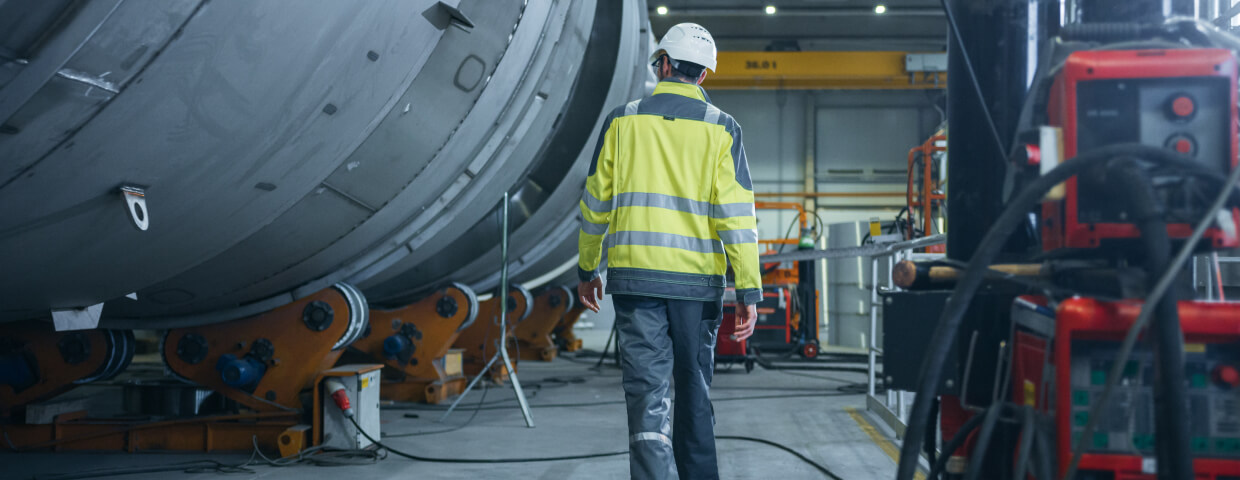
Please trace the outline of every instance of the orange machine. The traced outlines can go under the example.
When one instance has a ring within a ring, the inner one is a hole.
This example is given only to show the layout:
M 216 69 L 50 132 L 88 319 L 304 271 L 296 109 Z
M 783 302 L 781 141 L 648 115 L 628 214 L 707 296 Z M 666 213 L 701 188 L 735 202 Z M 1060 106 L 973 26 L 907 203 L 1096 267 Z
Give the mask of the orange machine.
M 161 351 L 169 371 L 175 376 L 219 392 L 246 407 L 260 412 L 296 410 L 303 407 L 298 392 L 310 387 L 318 373 L 333 367 L 346 346 L 362 335 L 367 325 L 368 313 L 364 300 L 354 301 L 361 296 L 350 285 L 338 285 L 255 317 L 217 324 L 168 330 L 164 337 Z
M 921 145 L 910 150 L 908 156 L 908 180 L 906 194 L 908 217 L 905 233 L 906 240 L 928 235 L 934 230 L 933 220 L 936 212 L 940 211 L 947 197 L 937 176 L 942 168 L 933 157 L 934 152 L 946 152 L 946 146 L 939 146 L 938 142 L 946 142 L 946 136 L 939 134 L 931 137 Z M 930 253 L 944 253 L 945 245 L 937 245 L 926 248 Z M 920 235 L 915 234 L 920 227 Z M 918 216 L 921 224 L 917 225 Z
M 558 349 L 551 337 L 552 330 L 556 328 L 565 313 L 573 304 L 573 295 L 566 286 L 543 288 L 534 298 L 533 306 L 527 318 L 515 327 L 515 336 L 518 340 L 519 360 L 551 361 L 557 356 Z
M 134 337 L 132 331 L 104 329 L 56 332 L 50 321 L 31 321 L 0 324 L 0 420 L 23 412 L 17 410 L 23 406 L 67 392 L 79 384 L 112 378 L 128 366 L 134 354 Z
M 0 429 L 13 450 L 121 450 L 130 452 L 179 450 L 212 451 L 252 450 L 256 442 L 261 449 L 286 452 L 308 444 L 311 428 L 302 424 L 304 412 L 311 409 L 305 390 L 315 387 L 319 374 L 332 366 L 345 347 L 361 335 L 367 325 L 368 316 L 363 295 L 349 284 L 339 284 L 286 305 L 250 318 L 210 325 L 173 329 L 166 332 L 159 347 L 167 369 L 172 375 L 228 398 L 245 411 L 153 421 L 90 419 L 84 410 L 66 411 L 42 423 L 18 423 L 12 419 L 0 419 Z M 60 387 L 40 387 L 44 397 L 88 373 L 87 380 L 111 361 L 103 359 L 106 330 L 54 334 L 36 326 L 24 334 L 3 337 L 32 339 L 34 359 L 51 367 L 60 380 L 46 382 Z M 52 355 L 37 349 L 52 345 L 64 352 L 85 352 L 85 359 L 65 366 L 55 366 Z M 83 338 L 86 348 L 71 348 L 69 338 Z M 47 335 L 60 335 L 49 343 Z
M 453 347 L 463 349 L 463 368 L 465 375 L 472 377 L 481 372 L 488 362 L 498 351 L 501 336 L 500 323 L 500 301 L 497 295 L 485 301 L 480 302 L 478 320 L 462 330 Z M 534 299 L 528 290 L 518 285 L 513 285 L 507 296 L 507 335 L 509 351 L 515 353 L 518 346 L 514 334 L 517 325 L 529 315 Z M 493 381 L 500 383 L 507 380 L 508 373 L 502 363 L 498 362 L 492 368 L 490 374 Z
M 564 313 L 553 332 L 553 337 L 556 344 L 559 349 L 566 352 L 576 352 L 583 348 L 583 341 L 575 335 L 574 327 L 583 314 L 586 312 L 587 308 L 578 302 L 574 301 L 572 306 Z
M 371 309 L 370 326 L 359 339 L 350 346 L 341 362 L 353 362 L 363 360 L 383 363 L 386 367 L 383 372 L 383 382 L 380 396 L 387 400 L 423 402 L 436 404 L 460 393 L 467 382 L 460 369 L 460 353 L 450 353 L 450 349 L 462 331 L 474 323 L 479 311 L 479 303 L 473 291 L 467 286 L 453 283 L 407 306 L 390 310 Z

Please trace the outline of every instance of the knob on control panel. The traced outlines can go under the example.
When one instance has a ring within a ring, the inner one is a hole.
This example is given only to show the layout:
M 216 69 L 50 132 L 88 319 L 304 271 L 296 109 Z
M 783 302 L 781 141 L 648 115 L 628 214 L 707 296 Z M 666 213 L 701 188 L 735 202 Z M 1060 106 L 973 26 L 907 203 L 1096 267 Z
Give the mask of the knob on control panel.
M 1190 156 L 1195 156 L 1197 149 L 1197 145 L 1195 140 L 1192 136 L 1185 134 L 1175 134 L 1168 138 L 1165 143 L 1166 147 L 1175 151 L 1178 153 Z
M 1228 365 L 1219 365 L 1214 369 L 1213 374 L 1214 380 L 1221 386 L 1225 388 L 1233 388 L 1240 387 L 1240 371 L 1238 371 L 1236 367 Z
M 1185 94 L 1181 94 L 1173 96 L 1168 106 L 1169 108 L 1168 114 L 1171 118 L 1177 120 L 1188 120 L 1192 118 L 1196 111 L 1195 101 L 1189 96 Z

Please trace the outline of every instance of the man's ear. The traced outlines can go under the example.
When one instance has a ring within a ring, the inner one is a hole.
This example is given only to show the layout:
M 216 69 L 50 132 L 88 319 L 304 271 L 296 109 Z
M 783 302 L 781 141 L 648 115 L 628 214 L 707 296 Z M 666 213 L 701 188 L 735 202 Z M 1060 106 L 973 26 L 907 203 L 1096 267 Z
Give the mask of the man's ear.
M 706 77 L 707 71 L 704 69 L 695 82 L 699 85 L 703 82 Z

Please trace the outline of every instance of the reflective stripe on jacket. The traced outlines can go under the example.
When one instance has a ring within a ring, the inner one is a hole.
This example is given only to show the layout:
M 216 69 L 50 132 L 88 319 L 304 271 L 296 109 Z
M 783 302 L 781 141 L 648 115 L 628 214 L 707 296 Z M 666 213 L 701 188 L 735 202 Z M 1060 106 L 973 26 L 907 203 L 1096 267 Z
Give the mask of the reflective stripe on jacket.
M 725 275 L 729 260 L 734 272 L 738 299 L 749 305 L 761 300 L 761 282 L 753 192 L 739 124 L 729 115 L 710 104 L 703 90 L 696 85 L 666 81 L 659 83 L 652 96 L 616 108 L 603 124 L 580 206 L 582 217 L 579 239 L 579 274 L 583 282 L 596 276 L 605 237 L 608 250 L 608 293 L 700 300 L 718 300 L 726 284 Z

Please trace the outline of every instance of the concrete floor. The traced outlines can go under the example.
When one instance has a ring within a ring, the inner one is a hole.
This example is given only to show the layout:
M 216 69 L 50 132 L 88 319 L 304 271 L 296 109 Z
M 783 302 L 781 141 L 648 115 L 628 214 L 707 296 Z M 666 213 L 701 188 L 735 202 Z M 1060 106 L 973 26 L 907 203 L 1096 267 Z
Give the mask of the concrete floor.
M 489 387 L 486 394 L 487 405 L 467 427 L 449 433 L 384 439 L 391 447 L 421 456 L 447 458 L 544 457 L 626 450 L 627 436 L 619 373 L 615 368 L 589 371 L 593 360 L 560 358 L 551 363 L 522 362 L 519 372 L 530 394 L 536 428 L 526 428 L 509 388 Z M 837 386 L 865 380 L 861 374 L 834 372 L 780 372 L 757 370 L 748 375 L 740 368 L 716 374 L 714 394 L 718 434 L 757 437 L 782 443 L 817 461 L 847 480 L 892 478 L 895 464 L 890 455 L 890 434 L 876 418 L 865 413 L 863 395 L 839 393 Z M 302 480 L 348 478 L 352 480 L 398 478 L 471 479 L 482 478 L 595 479 L 627 478 L 627 455 L 587 460 L 516 464 L 433 464 L 391 456 L 377 463 L 344 469 L 302 465 L 280 468 L 256 465 L 246 472 L 223 475 L 217 472 L 157 473 L 110 478 L 160 479 L 167 478 L 205 479 L 230 478 L 298 479 Z M 245 462 L 251 455 L 97 454 L 63 453 L 59 454 L 0 454 L 0 478 L 25 478 L 114 467 L 160 465 L 207 458 L 233 464 Z M 762 444 L 719 439 L 718 445 L 721 474 L 725 479 L 812 479 L 824 476 L 790 454 Z M 473 414 L 468 408 L 454 414 L 445 424 L 436 423 L 438 412 L 419 406 L 411 410 L 385 409 L 382 427 L 384 434 L 435 431 L 462 424 Z M 482 392 L 471 393 L 462 406 L 477 405 Z M 575 379 L 576 383 L 562 383 L 556 380 Z M 582 403 L 586 406 L 559 406 Z

